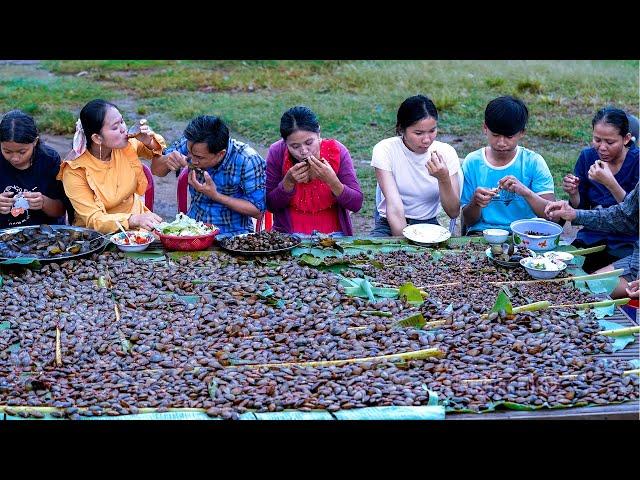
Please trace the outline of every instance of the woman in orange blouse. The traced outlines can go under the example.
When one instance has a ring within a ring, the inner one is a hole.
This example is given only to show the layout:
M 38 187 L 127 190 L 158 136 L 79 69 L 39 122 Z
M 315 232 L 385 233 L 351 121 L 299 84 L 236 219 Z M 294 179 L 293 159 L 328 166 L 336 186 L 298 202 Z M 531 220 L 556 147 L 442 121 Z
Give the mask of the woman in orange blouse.
M 97 99 L 86 104 L 81 111 L 74 138 L 73 149 L 63 161 L 57 178 L 62 180 L 65 191 L 75 211 L 74 225 L 90 228 L 105 233 L 116 231 L 118 227 L 116 221 L 120 222 L 125 229 L 144 229 L 151 230 L 163 219 L 146 208 L 141 197 L 146 192 L 147 182 L 139 157 L 150 159 L 161 154 L 166 144 L 162 136 L 152 132 L 147 125 L 141 125 L 139 134 L 134 138 L 128 138 L 126 125 L 115 104 Z

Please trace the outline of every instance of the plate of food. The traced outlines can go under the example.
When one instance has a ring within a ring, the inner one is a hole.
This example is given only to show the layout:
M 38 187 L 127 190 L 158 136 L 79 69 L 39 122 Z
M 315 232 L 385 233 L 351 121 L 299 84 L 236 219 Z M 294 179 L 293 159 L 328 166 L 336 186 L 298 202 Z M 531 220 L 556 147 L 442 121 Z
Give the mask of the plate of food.
M 447 241 L 451 236 L 451 232 L 447 229 L 439 225 L 431 224 L 413 224 L 404 228 L 402 232 L 404 237 L 410 241 L 422 245 L 433 245 Z
M 108 244 L 110 234 L 104 235 L 94 230 L 80 227 L 65 225 L 44 225 L 37 225 L 16 227 L 0 230 L 0 261 L 22 258 L 32 258 L 42 262 L 58 261 L 84 257 L 101 250 Z
M 217 241 L 222 249 L 235 253 L 246 255 L 266 255 L 282 253 L 291 250 L 301 244 L 301 238 L 296 235 L 272 231 L 271 232 L 263 231 L 258 233 L 243 234 L 221 238 Z

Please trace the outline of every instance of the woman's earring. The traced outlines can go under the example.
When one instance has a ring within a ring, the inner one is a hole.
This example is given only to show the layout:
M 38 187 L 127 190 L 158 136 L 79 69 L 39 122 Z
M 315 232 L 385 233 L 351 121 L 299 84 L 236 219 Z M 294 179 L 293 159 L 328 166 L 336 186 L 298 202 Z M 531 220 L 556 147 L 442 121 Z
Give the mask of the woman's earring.
M 101 144 L 99 144 L 99 155 L 101 161 L 102 159 L 102 157 Z

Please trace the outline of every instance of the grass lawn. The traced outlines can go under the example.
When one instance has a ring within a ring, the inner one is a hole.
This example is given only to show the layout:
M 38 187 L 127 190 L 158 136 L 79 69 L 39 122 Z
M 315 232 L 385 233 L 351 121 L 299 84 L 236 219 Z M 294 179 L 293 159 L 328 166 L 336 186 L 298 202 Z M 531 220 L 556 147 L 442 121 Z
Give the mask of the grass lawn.
M 79 109 L 91 98 L 105 98 L 120 105 L 126 118 L 147 117 L 157 131 L 185 124 L 193 116 L 204 113 L 220 115 L 234 131 L 256 143 L 267 145 L 279 138 L 279 118 L 285 110 L 296 104 L 306 104 L 319 115 L 324 136 L 337 138 L 351 150 L 365 195 L 364 216 L 372 213 L 375 182 L 373 171 L 367 164 L 373 144 L 393 134 L 397 107 L 406 97 L 418 93 L 426 94 L 434 100 L 440 112 L 439 131 L 441 139 L 450 140 L 461 157 L 485 144 L 481 128 L 486 102 L 500 95 L 511 94 L 522 98 L 529 107 L 530 119 L 527 134 L 522 144 L 540 153 L 547 161 L 556 181 L 557 195 L 564 196 L 560 186 L 562 176 L 573 167 L 581 148 L 590 141 L 592 115 L 603 106 L 612 104 L 638 115 L 639 61 L 257 61 L 121 61 L 44 61 L 38 67 L 39 75 L 22 76 L 18 67 L 0 65 L 0 111 L 21 108 L 33 114 L 44 132 L 56 134 L 72 134 Z

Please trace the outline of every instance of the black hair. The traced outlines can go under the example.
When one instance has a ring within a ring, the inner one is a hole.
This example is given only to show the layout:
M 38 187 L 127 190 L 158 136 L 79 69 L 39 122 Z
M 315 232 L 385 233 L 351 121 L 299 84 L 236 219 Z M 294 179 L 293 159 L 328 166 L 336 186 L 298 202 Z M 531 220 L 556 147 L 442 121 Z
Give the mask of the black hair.
M 403 101 L 398 110 L 397 115 L 396 132 L 399 136 L 405 129 L 419 121 L 428 118 L 434 118 L 437 122 L 438 118 L 438 114 L 436 106 L 431 99 L 423 95 L 416 95 L 408 98 Z
M 523 101 L 511 96 L 501 96 L 489 102 L 485 110 L 485 124 L 490 131 L 497 134 L 507 136 L 512 136 L 524 130 L 527 124 L 529 113 L 527 108 Z
M 309 108 L 302 105 L 291 107 L 282 115 L 280 123 L 280 132 L 283 139 L 285 140 L 293 133 L 300 130 L 317 133 L 320 133 L 320 125 L 316 114 Z
M 16 109 L 6 113 L 0 122 L 0 142 L 15 142 L 21 144 L 27 144 L 32 143 L 38 139 L 36 144 L 34 150 L 42 150 L 43 143 L 39 137 L 39 131 L 33 118 L 29 115 L 20 110 Z
M 94 99 L 87 103 L 82 109 L 79 116 L 86 139 L 88 149 L 93 143 L 91 136 L 96 133 L 99 134 L 102 129 L 107 110 L 112 107 L 118 109 L 116 105 L 110 102 L 100 99 Z
M 629 125 L 629 119 L 626 113 L 622 110 L 614 107 L 609 106 L 601 109 L 596 113 L 592 120 L 592 129 L 598 123 L 603 123 L 614 126 L 622 137 L 626 136 L 630 132 Z
M 217 116 L 209 115 L 201 115 L 191 120 L 184 131 L 184 135 L 188 141 L 195 143 L 206 143 L 209 153 L 217 153 L 227 148 L 229 140 L 229 130 L 225 123 Z

